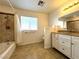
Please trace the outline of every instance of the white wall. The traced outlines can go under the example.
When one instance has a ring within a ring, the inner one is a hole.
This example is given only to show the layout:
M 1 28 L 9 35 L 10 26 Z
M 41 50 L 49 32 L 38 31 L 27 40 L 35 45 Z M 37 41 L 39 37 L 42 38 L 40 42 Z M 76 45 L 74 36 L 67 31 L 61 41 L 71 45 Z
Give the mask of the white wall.
M 54 26 L 60 28 L 61 30 L 64 26 L 64 22 L 59 20 L 60 16 L 59 15 L 59 11 L 57 10 L 55 11 L 50 13 L 49 16 L 49 25 L 50 27 Z
M 51 12 L 49 15 L 49 26 L 56 25 L 58 24 L 58 17 L 59 19 L 58 11 L 54 11 L 56 12 Z
M 24 10 L 16 9 L 16 13 L 19 17 L 20 20 L 20 16 L 28 16 L 37 17 L 38 19 L 38 30 L 34 32 L 20 32 L 21 35 L 17 37 L 19 37 L 22 38 L 17 40 L 17 41 L 19 45 L 23 45 L 33 43 L 39 42 L 44 40 L 41 38 L 43 37 L 43 33 L 44 27 L 48 26 L 48 15 L 46 14 L 34 12 L 26 10 Z M 19 27 L 19 29 L 20 29 L 20 28 Z

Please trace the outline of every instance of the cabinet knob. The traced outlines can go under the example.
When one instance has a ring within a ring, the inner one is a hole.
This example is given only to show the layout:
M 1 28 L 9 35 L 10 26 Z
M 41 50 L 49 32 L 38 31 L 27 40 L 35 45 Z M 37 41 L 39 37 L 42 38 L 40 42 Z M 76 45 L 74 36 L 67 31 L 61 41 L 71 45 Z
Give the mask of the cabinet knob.
M 71 43 L 71 45 L 74 45 L 74 43 Z
M 61 49 L 64 50 L 64 49 L 65 48 Z

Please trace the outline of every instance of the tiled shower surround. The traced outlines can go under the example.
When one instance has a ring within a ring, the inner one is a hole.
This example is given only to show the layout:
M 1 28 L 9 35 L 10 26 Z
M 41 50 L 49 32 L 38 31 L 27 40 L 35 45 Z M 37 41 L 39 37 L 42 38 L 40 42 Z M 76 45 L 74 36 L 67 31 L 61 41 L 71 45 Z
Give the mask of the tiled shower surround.
M 6 14 L 0 14 L 0 44 L 1 42 L 14 41 L 14 15 Z

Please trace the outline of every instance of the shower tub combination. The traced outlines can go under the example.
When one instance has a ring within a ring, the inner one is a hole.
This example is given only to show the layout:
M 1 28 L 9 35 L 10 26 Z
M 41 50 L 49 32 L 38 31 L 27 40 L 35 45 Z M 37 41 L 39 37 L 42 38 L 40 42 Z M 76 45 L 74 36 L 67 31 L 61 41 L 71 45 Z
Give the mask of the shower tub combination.
M 3 42 L 5 43 L 0 43 L 0 59 L 9 59 L 14 51 L 16 47 L 16 46 L 15 42 Z

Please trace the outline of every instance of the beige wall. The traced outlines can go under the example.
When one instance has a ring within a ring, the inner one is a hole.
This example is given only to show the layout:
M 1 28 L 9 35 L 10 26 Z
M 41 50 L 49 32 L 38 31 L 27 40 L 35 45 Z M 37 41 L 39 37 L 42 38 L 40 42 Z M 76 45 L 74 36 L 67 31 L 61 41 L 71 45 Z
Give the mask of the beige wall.
M 0 12 L 9 13 L 10 13 L 14 14 L 14 10 L 9 6 L 6 6 L 0 5 Z
M 61 23 L 61 21 L 59 21 L 59 18 L 63 16 L 67 15 L 71 13 L 79 10 L 79 4 L 65 11 L 64 12 L 64 8 L 65 8 L 73 4 L 75 4 L 73 3 L 78 1 L 76 0 L 69 0 L 68 2 L 64 3 L 61 7 L 56 10 L 51 12 L 50 14 L 49 12 L 49 24 L 50 26 L 55 25 L 60 25 Z M 64 24 L 63 25 L 64 27 Z
M 43 13 L 34 12 L 32 11 L 24 10 L 16 9 L 15 22 L 15 31 L 16 35 L 15 36 L 16 38 L 16 42 L 20 45 L 28 44 L 33 43 L 39 42 L 43 40 L 42 38 L 43 34 L 43 31 L 44 27 L 48 26 L 48 15 Z M 19 24 L 20 20 L 19 22 L 20 16 L 28 16 L 37 17 L 38 19 L 38 30 L 34 32 L 27 32 L 29 33 L 21 32 L 20 29 L 20 22 Z M 13 11 L 11 7 L 3 6 L 0 5 L 0 12 L 9 13 L 15 13 L 14 10 Z
M 23 45 L 33 43 L 39 42 L 44 40 L 42 39 L 43 35 L 43 31 L 44 27 L 48 26 L 48 15 L 46 14 L 34 12 L 26 10 L 21 10 L 17 9 L 16 13 L 19 17 L 20 20 L 20 16 L 28 16 L 37 17 L 38 19 L 38 30 L 33 32 L 21 32 L 21 30 L 19 34 L 21 35 L 17 37 L 19 37 L 22 38 L 17 40 L 17 41 L 19 45 Z M 20 28 L 19 27 L 19 29 L 20 29 Z

